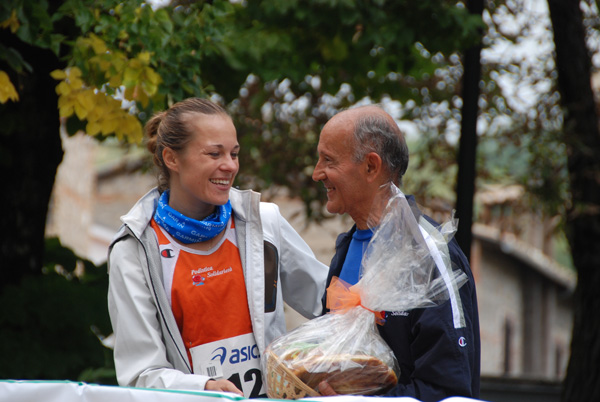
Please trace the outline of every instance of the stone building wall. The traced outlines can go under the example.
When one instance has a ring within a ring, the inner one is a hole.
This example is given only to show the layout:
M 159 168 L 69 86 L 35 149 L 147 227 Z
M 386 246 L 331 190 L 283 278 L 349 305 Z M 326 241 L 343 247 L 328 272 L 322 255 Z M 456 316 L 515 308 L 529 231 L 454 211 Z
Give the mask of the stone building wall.
M 566 274 L 562 277 L 553 276 L 548 260 L 538 262 L 517 257 L 514 244 L 495 239 L 480 226 L 476 226 L 471 265 L 477 276 L 477 287 L 482 345 L 481 366 L 483 376 L 503 376 L 517 378 L 531 378 L 549 380 L 559 380 L 563 378 L 566 370 L 572 326 L 572 294 L 574 286 L 574 274 Z M 535 254 L 530 247 L 530 255 Z
M 480 261 L 481 266 L 477 280 L 477 288 L 482 345 L 481 356 L 481 371 L 483 376 L 506 374 L 519 375 L 522 371 L 519 357 L 522 353 L 521 348 L 522 341 L 520 334 L 522 333 L 521 320 L 521 314 L 522 298 L 518 268 L 499 253 L 476 241 L 474 248 L 484 248 L 481 252 L 485 257 L 485 267 Z M 508 358 L 508 367 L 505 367 L 506 359 L 505 354 L 505 335 L 508 325 L 509 331 L 513 334 L 511 338 L 512 344 Z
M 50 203 L 46 231 L 47 236 L 59 236 L 62 244 L 70 248 L 77 254 L 83 256 L 88 256 L 90 245 L 89 231 L 94 223 L 93 211 L 96 180 L 95 157 L 97 146 L 96 141 L 84 134 L 77 134 L 71 137 L 63 136 L 62 141 L 64 153 L 63 159 L 58 168 Z

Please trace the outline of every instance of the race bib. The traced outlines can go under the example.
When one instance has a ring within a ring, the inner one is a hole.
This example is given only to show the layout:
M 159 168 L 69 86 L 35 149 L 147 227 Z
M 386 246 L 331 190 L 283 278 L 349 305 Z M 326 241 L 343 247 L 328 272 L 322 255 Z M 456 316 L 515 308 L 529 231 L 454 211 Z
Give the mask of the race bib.
M 263 383 L 260 360 L 260 354 L 252 333 L 246 334 L 197 346 L 190 349 L 193 363 L 194 373 L 208 376 L 215 379 L 223 378 L 229 380 L 241 390 L 246 398 L 266 398 L 266 389 Z

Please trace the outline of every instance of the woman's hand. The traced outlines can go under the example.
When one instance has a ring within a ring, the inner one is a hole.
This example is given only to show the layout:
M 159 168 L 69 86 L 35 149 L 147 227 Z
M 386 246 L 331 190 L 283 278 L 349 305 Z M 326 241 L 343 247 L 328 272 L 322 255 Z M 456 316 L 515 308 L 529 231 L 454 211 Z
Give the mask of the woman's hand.
M 238 389 L 233 383 L 227 380 L 223 379 L 217 380 L 208 380 L 205 386 L 205 390 L 213 391 L 228 392 L 234 393 L 243 396 L 243 392 Z
M 326 381 L 323 381 L 319 383 L 318 388 L 319 391 L 322 396 L 334 396 L 338 395 L 334 390 Z

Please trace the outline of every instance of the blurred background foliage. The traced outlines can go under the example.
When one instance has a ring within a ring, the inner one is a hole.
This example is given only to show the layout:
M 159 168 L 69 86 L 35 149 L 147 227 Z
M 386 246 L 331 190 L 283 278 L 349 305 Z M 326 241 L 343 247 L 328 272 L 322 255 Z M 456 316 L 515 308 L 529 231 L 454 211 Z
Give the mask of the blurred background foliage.
M 75 380 L 106 384 L 116 384 L 112 351 L 102 345 L 101 341 L 112 332 L 108 312 L 106 298 L 108 283 L 105 264 L 98 266 L 76 255 L 70 249 L 63 247 L 58 238 L 47 238 L 46 243 L 46 257 L 41 275 L 30 278 L 18 285 L 8 285 L 3 288 L 0 297 L 0 353 L 0 378 Z

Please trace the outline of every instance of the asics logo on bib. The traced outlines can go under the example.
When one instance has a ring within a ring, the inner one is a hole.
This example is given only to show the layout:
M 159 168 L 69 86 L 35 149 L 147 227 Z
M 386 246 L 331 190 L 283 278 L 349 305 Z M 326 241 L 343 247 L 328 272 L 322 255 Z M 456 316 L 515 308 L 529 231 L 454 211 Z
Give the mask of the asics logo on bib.
M 227 353 L 227 351 L 225 347 L 219 347 L 212 352 L 213 358 L 212 356 L 211 361 L 216 359 L 217 357 L 222 365 L 224 363 Z M 214 353 L 218 351 L 220 352 L 215 354 Z
M 212 352 L 212 356 L 211 360 L 219 359 L 220 363 L 223 365 L 227 359 L 230 364 L 236 364 L 260 358 L 260 356 L 257 345 L 253 344 L 254 345 L 249 345 L 239 348 L 233 348 L 228 354 L 228 350 L 224 347 L 217 348 Z

